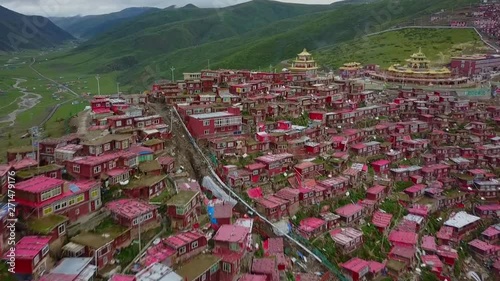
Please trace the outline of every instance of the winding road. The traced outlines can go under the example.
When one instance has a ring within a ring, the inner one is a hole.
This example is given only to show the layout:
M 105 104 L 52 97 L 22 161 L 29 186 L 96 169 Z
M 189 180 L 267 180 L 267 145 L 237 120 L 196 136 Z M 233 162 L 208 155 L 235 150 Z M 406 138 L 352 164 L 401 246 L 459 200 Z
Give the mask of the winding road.
M 12 86 L 16 89 L 20 91 L 23 95 L 20 97 L 21 101 L 17 102 L 18 108 L 10 113 L 4 117 L 0 119 L 0 123 L 6 123 L 10 122 L 10 127 L 14 126 L 16 121 L 17 115 L 28 110 L 32 108 L 38 104 L 42 98 L 42 96 L 36 93 L 28 92 L 26 88 L 23 88 L 19 86 L 21 83 L 26 82 L 26 79 L 16 78 L 16 83 Z M 1 108 L 9 106 L 16 102 L 19 98 L 16 99 L 16 100 L 7 105 Z

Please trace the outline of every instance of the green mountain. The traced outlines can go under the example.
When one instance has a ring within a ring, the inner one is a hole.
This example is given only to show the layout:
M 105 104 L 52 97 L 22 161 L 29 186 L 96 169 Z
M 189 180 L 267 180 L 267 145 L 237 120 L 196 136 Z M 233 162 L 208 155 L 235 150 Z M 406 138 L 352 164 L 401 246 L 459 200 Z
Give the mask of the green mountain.
M 74 36 L 81 39 L 88 39 L 100 34 L 126 21 L 139 16 L 144 16 L 148 13 L 160 10 L 156 8 L 144 7 L 131 7 L 118 12 L 108 14 L 83 16 L 65 17 L 54 17 L 50 18 L 54 23 Z
M 39 16 L 27 16 L 10 10 L 0 6 L 0 51 L 4 51 L 8 52 L 26 49 L 36 49 L 54 47 L 66 41 L 74 39 L 70 34 L 53 24 L 49 19 Z
M 206 67 L 209 59 L 212 68 L 233 68 L 268 69 L 269 65 L 277 65 L 282 61 L 293 57 L 305 47 L 311 50 L 333 46 L 361 38 L 365 35 L 393 27 L 442 9 L 469 5 L 474 0 L 382 0 L 362 1 L 358 0 L 339 2 L 327 6 L 301 5 L 261 0 L 251 2 L 221 9 L 207 9 L 193 8 L 165 10 L 135 19 L 117 27 L 96 38 L 85 43 L 71 52 L 53 60 L 54 66 L 61 66 L 62 61 L 70 62 L 71 66 L 90 73 L 120 72 L 119 81 L 123 84 L 138 83 L 142 86 L 148 82 L 170 76 L 170 67 L 175 66 L 177 74 L 188 71 L 197 71 Z M 349 51 L 349 45 L 345 44 L 344 51 Z

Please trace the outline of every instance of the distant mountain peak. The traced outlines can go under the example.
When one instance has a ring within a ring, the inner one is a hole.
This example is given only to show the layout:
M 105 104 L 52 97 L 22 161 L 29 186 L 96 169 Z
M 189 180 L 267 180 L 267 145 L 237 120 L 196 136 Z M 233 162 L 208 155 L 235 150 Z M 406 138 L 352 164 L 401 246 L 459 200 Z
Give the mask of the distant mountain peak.
M 188 4 L 181 8 L 189 8 L 193 9 L 194 8 L 199 8 L 197 6 L 191 3 Z

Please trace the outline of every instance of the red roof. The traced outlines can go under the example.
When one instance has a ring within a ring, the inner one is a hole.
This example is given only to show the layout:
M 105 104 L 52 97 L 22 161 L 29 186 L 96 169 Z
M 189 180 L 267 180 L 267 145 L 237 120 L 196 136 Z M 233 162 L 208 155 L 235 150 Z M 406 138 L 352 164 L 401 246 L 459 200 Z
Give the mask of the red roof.
M 435 238 L 432 236 L 424 235 L 422 238 L 421 245 L 422 249 L 426 251 L 434 251 L 434 253 L 437 249 Z
M 317 218 L 312 217 L 310 218 L 306 218 L 301 221 L 300 220 L 300 224 L 299 229 L 306 232 L 311 232 L 319 228 L 325 224 L 326 223 L 324 220 Z
M 453 232 L 453 228 L 449 226 L 442 226 L 438 232 L 437 231 L 436 237 L 440 239 L 448 240 L 452 238 Z
M 428 207 L 424 205 L 415 205 L 411 208 L 408 208 L 409 213 L 412 214 L 421 216 L 426 217 L 428 214 Z
M 404 190 L 404 192 L 409 193 L 416 193 L 424 189 L 425 189 L 426 185 L 422 184 L 418 184 L 414 185 Z
M 288 201 L 280 198 L 273 195 L 271 195 L 264 198 L 258 198 L 256 201 L 260 204 L 264 206 L 266 208 L 275 208 L 279 207 L 288 203 Z
M 489 244 L 483 241 L 478 239 L 475 239 L 468 243 L 468 244 L 470 247 L 478 249 L 482 251 L 487 252 L 494 250 L 497 246 Z
M 372 167 L 373 165 L 376 166 L 382 166 L 390 164 L 390 161 L 389 160 L 381 159 L 376 161 L 375 161 L 371 163 Z
M 370 268 L 370 272 L 375 273 L 377 273 L 381 271 L 385 268 L 385 264 L 379 262 L 373 261 L 368 261 L 368 264 Z
M 173 235 L 165 239 L 164 240 L 164 244 L 166 244 L 170 246 L 175 249 L 177 249 L 192 242 L 196 241 L 201 238 L 205 236 L 201 234 L 193 231 L 187 231 L 189 232 L 184 232 Z
M 109 281 L 136 281 L 136 277 L 132 275 L 128 275 L 116 274 L 114 275 L 113 275 Z
M 414 248 L 406 247 L 394 246 L 390 251 L 389 255 L 394 255 L 405 258 L 411 258 L 415 255 L 416 251 L 416 249 Z
M 491 236 L 499 235 L 500 233 L 500 225 L 496 225 L 498 226 L 492 226 L 488 227 L 485 231 L 482 232 L 482 235 L 490 237 Z
M 443 266 L 443 264 L 437 255 L 422 255 L 421 258 L 423 263 L 434 268 L 442 268 Z
M 388 238 L 390 242 L 395 243 L 401 243 L 415 245 L 417 244 L 417 240 L 418 236 L 417 234 L 413 232 L 399 231 L 391 231 Z
M 277 237 L 275 238 L 270 238 L 264 242 L 264 250 L 265 248 L 267 254 L 271 255 L 279 253 L 284 253 L 284 241 L 282 237 Z
M 373 194 L 375 195 L 380 193 L 384 191 L 385 189 L 385 187 L 381 185 L 376 185 L 372 187 L 367 190 L 366 193 Z
M 26 259 L 31 260 L 35 258 L 38 254 L 44 247 L 48 246 L 51 239 L 51 237 L 47 236 L 25 236 L 15 244 L 15 255 L 16 259 Z M 4 256 L 4 259 L 9 259 L 7 255 L 11 254 L 9 250 Z
M 250 229 L 246 227 L 234 225 L 222 225 L 214 236 L 213 239 L 216 241 L 231 242 L 231 243 L 235 242 L 239 242 L 240 243 L 244 242 L 247 236 L 250 232 Z
M 458 259 L 459 256 L 457 251 L 449 246 L 445 245 L 442 245 L 438 247 L 437 255 L 441 257 L 445 257 L 449 258 Z
M 475 207 L 481 211 L 500 211 L 500 204 L 489 204 L 487 205 L 482 205 Z
M 341 264 L 341 267 L 352 272 L 359 273 L 361 272 L 367 268 L 369 268 L 369 263 L 366 261 L 359 258 L 355 257 L 345 263 Z
M 148 213 L 156 209 L 157 207 L 153 205 L 148 204 L 148 203 L 133 199 L 120 199 L 113 201 L 106 204 L 106 208 L 110 210 L 111 212 L 129 219 L 134 219 L 140 216 Z
M 348 204 L 348 205 L 341 207 L 335 210 L 335 214 L 336 213 L 341 216 L 346 217 L 350 217 L 354 215 L 356 213 L 363 210 L 363 207 L 359 205 L 355 204 Z
M 44 176 L 38 176 L 25 181 L 20 182 L 15 185 L 15 189 L 20 190 L 27 192 L 34 193 L 41 193 L 48 190 L 55 188 L 64 184 L 64 181 L 60 179 L 57 179 Z
M 276 273 L 277 269 L 276 260 L 273 258 L 254 258 L 252 264 L 252 273 L 272 274 L 270 275 L 272 275 Z
M 2 176 L 6 174 L 12 167 L 11 165 L 7 164 L 0 164 L 0 176 Z
M 390 225 L 393 215 L 388 213 L 384 213 L 379 211 L 376 211 L 373 215 L 372 222 L 375 226 L 379 227 L 386 228 Z
M 262 191 L 260 187 L 257 187 L 247 190 L 247 193 L 251 199 L 261 198 L 263 195 Z
M 174 162 L 176 160 L 172 157 L 168 156 L 162 156 L 158 158 L 158 163 L 159 161 L 160 165 L 168 165 Z
M 256 163 L 252 163 L 246 166 L 245 168 L 251 171 L 253 170 L 262 169 L 266 167 L 266 165 L 262 163 L 258 162 Z
M 216 218 L 231 218 L 233 213 L 233 207 L 231 204 L 223 202 L 224 203 L 215 204 L 214 207 L 214 213 L 213 217 Z

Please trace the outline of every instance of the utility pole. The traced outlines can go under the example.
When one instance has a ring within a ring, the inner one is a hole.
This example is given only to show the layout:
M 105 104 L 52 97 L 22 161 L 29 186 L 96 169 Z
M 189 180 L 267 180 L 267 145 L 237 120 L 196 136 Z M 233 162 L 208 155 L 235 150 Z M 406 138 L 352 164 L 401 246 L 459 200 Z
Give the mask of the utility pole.
M 115 83 L 117 84 L 117 92 L 118 96 L 120 96 L 120 92 L 119 87 L 120 83 L 119 82 Z
M 208 70 L 210 70 L 210 59 L 208 59 Z
M 98 93 L 99 96 L 100 94 L 100 80 L 99 82 L 100 77 L 98 73 L 95 77 L 97 81 Z
M 35 126 L 30 129 L 31 134 L 32 150 L 33 157 L 36 157 L 37 163 L 37 168 L 39 168 L 40 164 L 40 153 L 39 148 L 40 134 L 40 130 L 38 126 Z M 35 152 L 35 147 L 36 149 L 36 155 Z
M 142 214 L 139 218 L 138 228 L 138 232 L 139 248 L 139 252 L 143 251 L 142 250 L 141 235 L 141 228 L 142 218 L 143 220 Z
M 172 75 L 172 82 L 175 82 L 174 75 L 175 68 L 173 66 L 169 69 L 171 69 Z

